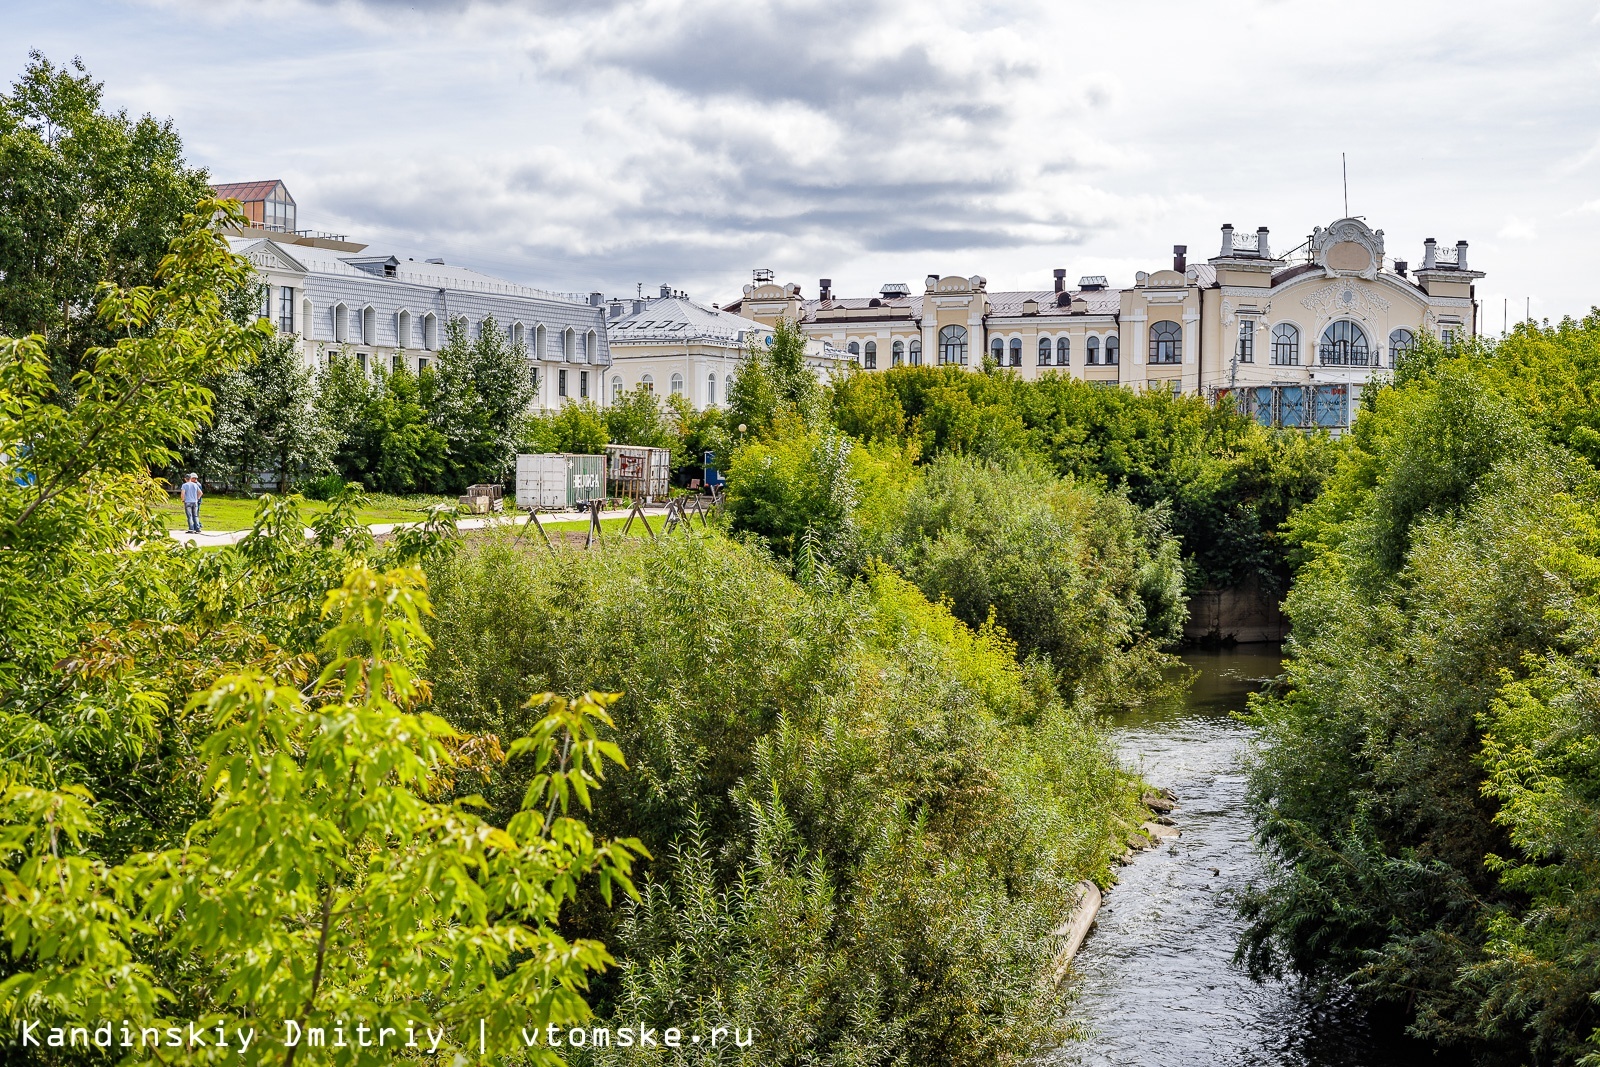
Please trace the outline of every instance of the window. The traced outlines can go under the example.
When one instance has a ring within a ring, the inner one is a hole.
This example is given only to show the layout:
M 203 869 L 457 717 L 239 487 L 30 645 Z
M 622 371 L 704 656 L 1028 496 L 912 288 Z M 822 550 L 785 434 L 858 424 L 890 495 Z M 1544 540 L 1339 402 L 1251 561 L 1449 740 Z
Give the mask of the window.
M 272 316 L 272 286 L 264 284 L 261 288 L 262 305 L 261 306 L 260 317 L 271 320 Z
M 939 333 L 939 363 L 944 364 L 967 364 L 968 333 L 966 327 L 959 325 L 949 325 L 942 328 Z
M 654 393 L 654 387 L 653 376 L 646 374 L 641 377 L 640 388 L 644 391 L 650 393 Z
M 302 303 L 301 329 L 306 332 L 309 340 L 314 321 L 314 309 L 311 299 L 305 299 Z
M 1119 340 L 1117 335 L 1111 335 L 1105 338 L 1104 349 L 1104 361 L 1106 365 L 1114 365 L 1118 363 L 1119 359 Z
M 525 328 L 521 322 L 514 322 L 511 328 L 509 338 L 511 344 L 513 348 L 517 348 L 525 346 Z
M 623 379 L 619 376 L 612 377 L 611 400 L 612 404 L 617 404 L 621 402 L 623 391 Z
M 1056 344 L 1056 365 L 1061 366 L 1070 366 L 1070 339 L 1065 336 L 1057 337 Z
M 575 361 L 575 353 L 576 341 L 574 332 L 570 327 L 563 332 L 562 339 L 562 350 L 561 357 L 564 361 L 571 362 Z
M 543 324 L 537 324 L 534 331 L 534 348 L 531 356 L 536 360 L 542 361 L 548 358 L 546 347 L 547 331 Z
M 1236 348 L 1236 354 L 1239 362 L 1248 363 L 1253 363 L 1255 320 L 1242 318 L 1239 322 L 1239 330 Z
M 922 348 L 920 339 L 913 339 L 910 343 L 909 356 L 911 366 L 920 366 L 922 363 Z
M 993 361 L 997 366 L 1005 366 L 1006 362 L 1005 357 L 1005 346 L 1003 338 L 997 337 L 991 340 L 990 354 Z
M 347 343 L 349 339 L 348 332 L 348 308 L 342 303 L 338 303 L 333 309 L 334 341 L 341 343 Z
M 684 391 L 684 378 L 681 373 L 675 372 L 671 375 L 669 382 L 669 389 L 672 396 L 682 395 Z
M 434 313 L 428 311 L 423 318 L 423 347 L 428 350 L 438 350 L 438 320 Z
M 396 329 L 397 345 L 402 348 L 408 348 L 411 344 L 411 317 L 408 311 L 403 310 L 397 313 L 397 324 Z
M 588 386 L 589 380 L 589 371 L 579 371 L 579 394 L 580 398 L 587 398 L 589 394 L 589 390 Z
M 860 347 L 858 342 L 852 341 L 847 344 L 846 349 L 853 362 L 860 363 Z
M 876 369 L 877 363 L 877 345 L 875 341 L 869 341 L 865 343 L 864 356 L 864 365 L 867 370 Z
M 558 369 L 557 393 L 559 397 L 566 397 L 568 394 L 568 386 L 567 382 L 568 376 L 568 371 L 564 368 Z
M 707 406 L 713 406 L 717 404 L 716 396 L 717 382 L 715 373 L 709 373 L 707 381 Z
M 1392 367 L 1399 360 L 1413 351 L 1416 343 L 1414 334 L 1409 330 L 1400 328 L 1392 331 L 1389 336 L 1389 347 Z
M 368 362 L 367 353 L 363 351 L 356 353 L 356 357 L 357 363 L 364 376 L 368 371 Z
M 1022 364 L 1022 342 L 1020 338 L 1012 338 L 1009 345 L 1010 351 L 1010 366 L 1019 368 Z
M 417 361 L 417 365 L 419 376 L 422 372 L 427 370 L 431 363 L 430 359 L 426 357 L 419 357 Z
M 294 333 L 294 308 L 295 290 L 291 287 L 279 287 L 279 315 L 278 328 L 281 333 Z
M 403 370 L 405 366 L 405 359 L 403 354 L 396 352 L 391 359 L 391 370 L 397 372 Z
M 1300 333 L 1298 327 L 1291 323 L 1280 323 L 1272 328 L 1272 341 L 1271 362 L 1275 365 L 1283 365 L 1292 366 L 1299 365 L 1300 359 L 1299 349 L 1300 341 Z
M 530 387 L 534 392 L 538 392 L 540 385 L 540 370 L 537 364 L 530 362 L 528 367 L 529 381 Z M 419 359 L 419 363 L 424 362 Z
M 1182 358 L 1182 327 L 1177 323 L 1166 319 L 1150 324 L 1149 360 L 1153 364 L 1173 364 L 1180 363 Z
M 1100 360 L 1100 338 L 1093 336 L 1089 336 L 1086 341 L 1086 364 L 1091 365 L 1097 365 Z
M 897 367 L 904 364 L 905 346 L 903 341 L 899 340 L 895 340 L 892 344 L 891 351 L 891 366 Z
M 1053 350 L 1051 340 L 1046 337 L 1041 337 L 1038 342 L 1038 346 L 1037 361 L 1039 366 L 1046 366 L 1050 365 Z
M 376 345 L 376 313 L 374 308 L 369 305 L 363 308 L 361 315 L 361 322 L 362 344 Z
M 1324 332 L 1319 346 L 1318 359 L 1322 365 L 1353 366 L 1365 366 L 1369 364 L 1369 351 L 1366 335 L 1359 325 L 1348 320 L 1339 320 L 1329 324 Z
M 599 346 L 597 333 L 591 329 L 586 336 L 586 342 L 582 361 L 586 363 L 599 363 Z
M 1445 326 L 1440 328 L 1440 340 L 1443 346 L 1447 351 L 1453 349 L 1456 343 L 1458 332 L 1458 328 L 1454 326 Z

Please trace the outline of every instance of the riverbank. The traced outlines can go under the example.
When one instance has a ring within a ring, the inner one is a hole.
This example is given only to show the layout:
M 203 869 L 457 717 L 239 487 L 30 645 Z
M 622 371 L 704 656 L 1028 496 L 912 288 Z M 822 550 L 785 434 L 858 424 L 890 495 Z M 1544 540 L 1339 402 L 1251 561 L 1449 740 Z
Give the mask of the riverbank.
M 1276 645 L 1184 653 L 1184 667 L 1197 672 L 1192 688 L 1180 700 L 1114 717 L 1112 733 L 1122 758 L 1153 785 L 1170 789 L 1178 800 L 1172 816 L 1182 834 L 1135 856 L 1106 895 L 1095 927 L 1074 960 L 1079 992 L 1071 1018 L 1090 1035 L 1047 1056 L 1044 1061 L 1064 1067 L 1152 1067 L 1196 1063 L 1277 1067 L 1399 1067 L 1427 1057 L 1426 1048 L 1374 1023 L 1346 998 L 1318 1002 L 1290 983 L 1255 984 L 1232 959 L 1242 927 L 1230 895 L 1254 879 L 1260 867 L 1245 806 L 1245 779 L 1239 762 L 1253 731 L 1232 714 L 1244 709 L 1248 695 L 1281 669 Z

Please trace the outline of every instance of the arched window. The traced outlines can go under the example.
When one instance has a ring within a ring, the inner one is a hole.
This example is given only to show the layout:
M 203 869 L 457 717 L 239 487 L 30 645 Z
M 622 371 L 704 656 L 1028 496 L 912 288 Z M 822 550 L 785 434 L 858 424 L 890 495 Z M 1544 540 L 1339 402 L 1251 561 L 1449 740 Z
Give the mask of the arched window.
M 1323 365 L 1352 366 L 1366 366 L 1369 362 L 1369 351 L 1367 338 L 1360 326 L 1350 320 L 1338 320 L 1329 324 L 1325 330 L 1319 343 L 1318 360 Z
M 1182 361 L 1182 328 L 1178 323 L 1167 320 L 1153 322 L 1150 327 L 1149 360 L 1152 364 L 1174 364 Z
M 904 362 L 905 346 L 903 341 L 899 340 L 895 340 L 892 344 L 891 351 L 891 366 L 901 366 Z
M 534 332 L 534 346 L 531 357 L 541 361 L 547 359 L 546 344 L 547 332 L 544 324 L 536 324 Z
M 525 345 L 525 327 L 520 321 L 512 323 L 509 338 L 511 345 L 514 349 Z
M 397 313 L 397 345 L 401 348 L 409 348 L 411 344 L 411 317 L 408 311 L 402 310 Z
M 959 364 L 963 365 L 967 364 L 968 332 L 965 326 L 958 325 L 949 325 L 942 328 L 939 333 L 939 364 Z
M 644 391 L 650 393 L 654 393 L 654 385 L 653 378 L 650 374 L 646 374 L 641 377 L 640 388 Z
M 334 340 L 339 343 L 347 343 L 349 339 L 348 308 L 342 302 L 335 305 L 333 309 Z
M 1020 338 L 1012 338 L 1010 341 L 1010 366 L 1019 368 L 1022 364 L 1022 342 Z
M 619 376 L 613 376 L 611 383 L 611 401 L 614 405 L 621 402 L 623 391 L 623 379 Z
M 1119 353 L 1119 343 L 1118 336 L 1113 334 L 1106 337 L 1104 345 L 1104 361 L 1106 365 L 1114 365 L 1118 363 Z
M 1276 365 L 1298 365 L 1300 361 L 1300 332 L 1297 326 L 1291 323 L 1280 323 L 1272 328 L 1272 349 L 1271 362 Z
M 575 362 L 576 338 L 575 331 L 570 327 L 563 331 L 562 340 L 562 349 L 561 358 L 567 362 Z
M 715 373 L 709 373 L 707 380 L 707 406 L 715 406 L 717 402 L 717 379 Z
M 914 366 L 918 366 L 922 365 L 922 348 L 920 339 L 913 339 L 910 343 L 909 355 L 910 365 Z
M 1086 364 L 1091 365 L 1097 365 L 1100 360 L 1100 338 L 1093 336 L 1089 336 L 1086 341 Z
M 599 363 L 599 342 L 597 332 L 591 329 L 586 336 L 582 362 L 589 363 Z
M 877 345 L 875 341 L 870 340 L 865 343 L 864 352 L 864 367 L 869 370 L 876 369 L 877 361 Z
M 1399 328 L 1392 331 L 1389 336 L 1389 346 L 1391 366 L 1414 350 L 1416 344 L 1415 337 L 1412 331 L 1403 328 Z
M 669 387 L 671 395 L 682 395 L 684 391 L 684 378 L 681 373 L 675 372 L 670 376 L 669 383 Z
M 438 321 L 435 313 L 429 312 L 424 315 L 423 322 L 423 345 L 425 349 L 432 351 L 438 349 Z
M 361 312 L 361 326 L 362 344 L 373 345 L 377 344 L 376 335 L 376 310 L 368 304 Z
M 1051 364 L 1052 348 L 1051 340 L 1047 337 L 1041 337 L 1038 342 L 1038 346 L 1037 361 L 1039 366 L 1047 366 Z
M 1057 337 L 1056 344 L 1056 365 L 1061 366 L 1069 366 L 1071 361 L 1070 358 L 1070 339 L 1065 336 Z
M 990 354 L 994 363 L 999 366 L 1004 366 L 1006 362 L 1005 357 L 1005 347 L 1004 338 L 996 337 L 991 340 Z
M 847 344 L 847 351 L 853 362 L 860 363 L 860 346 L 858 342 L 852 341 Z

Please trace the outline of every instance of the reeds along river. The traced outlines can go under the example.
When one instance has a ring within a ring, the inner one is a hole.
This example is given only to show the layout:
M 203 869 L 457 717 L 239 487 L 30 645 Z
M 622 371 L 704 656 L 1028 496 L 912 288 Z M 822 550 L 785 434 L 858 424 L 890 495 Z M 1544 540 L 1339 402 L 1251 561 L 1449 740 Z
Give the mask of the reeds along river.
M 1185 654 L 1184 663 L 1198 673 L 1185 697 L 1165 705 L 1117 717 L 1112 726 L 1123 757 L 1152 783 L 1175 791 L 1180 805 L 1174 816 L 1182 833 L 1176 842 L 1139 855 L 1108 894 L 1096 928 L 1076 960 L 1078 997 L 1072 1015 L 1089 1035 L 1044 1059 L 1061 1067 L 1176 1067 L 1190 1064 L 1289 1067 L 1374 1067 L 1432 1061 L 1424 1047 L 1403 1038 L 1392 1022 L 1377 1023 L 1346 997 L 1315 999 L 1289 982 L 1254 983 L 1233 958 L 1242 926 L 1228 895 L 1253 880 L 1261 861 L 1252 844 L 1241 759 L 1253 731 L 1230 714 L 1245 708 L 1247 696 L 1282 669 L 1276 646 L 1244 646 L 1238 650 Z

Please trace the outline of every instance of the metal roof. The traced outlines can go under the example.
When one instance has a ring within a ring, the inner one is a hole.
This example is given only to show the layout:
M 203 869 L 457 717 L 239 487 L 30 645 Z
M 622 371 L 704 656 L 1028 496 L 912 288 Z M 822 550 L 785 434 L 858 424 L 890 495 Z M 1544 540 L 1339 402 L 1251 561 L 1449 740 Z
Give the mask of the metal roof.
M 243 203 L 267 200 L 276 190 L 281 188 L 286 199 L 291 203 L 295 202 L 281 179 L 212 184 L 211 188 L 218 199 L 234 199 Z
M 641 311 L 607 322 L 611 345 L 679 343 L 687 341 L 708 341 L 741 345 L 749 332 L 770 333 L 770 329 L 759 322 L 725 311 L 704 306 L 686 298 L 673 296 L 648 299 Z

